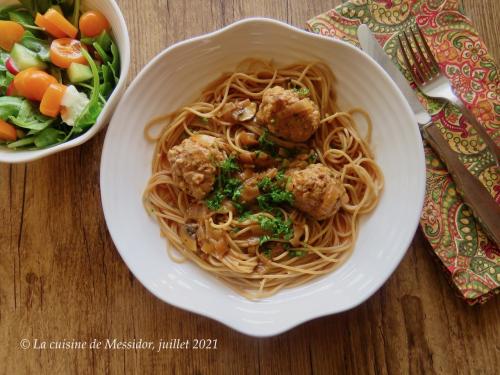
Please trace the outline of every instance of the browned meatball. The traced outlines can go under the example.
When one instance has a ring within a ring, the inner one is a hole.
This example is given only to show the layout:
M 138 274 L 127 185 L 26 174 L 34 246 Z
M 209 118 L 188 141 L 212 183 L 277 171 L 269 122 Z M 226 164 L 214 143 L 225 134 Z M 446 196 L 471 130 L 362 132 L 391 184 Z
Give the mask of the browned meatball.
M 257 120 L 267 126 L 270 132 L 284 139 L 296 142 L 303 142 L 309 139 L 318 128 L 320 121 L 320 113 L 318 107 L 313 101 L 308 98 L 302 98 L 299 93 L 293 90 L 286 90 L 279 86 L 275 86 L 264 91 L 262 101 L 256 116 Z
M 217 166 L 225 157 L 218 146 L 216 137 L 205 135 L 197 134 L 186 139 L 180 144 L 174 147 L 168 151 L 168 159 L 171 166 L 173 180 L 179 187 L 190 195 L 198 199 L 204 198 L 212 189 L 216 176 Z
M 300 210 L 319 220 L 325 219 L 334 215 L 340 207 L 341 203 L 345 203 L 349 200 L 344 187 L 339 179 L 337 179 L 330 169 L 322 164 L 313 164 L 303 169 L 289 172 L 290 180 L 286 188 L 294 194 L 294 206 Z

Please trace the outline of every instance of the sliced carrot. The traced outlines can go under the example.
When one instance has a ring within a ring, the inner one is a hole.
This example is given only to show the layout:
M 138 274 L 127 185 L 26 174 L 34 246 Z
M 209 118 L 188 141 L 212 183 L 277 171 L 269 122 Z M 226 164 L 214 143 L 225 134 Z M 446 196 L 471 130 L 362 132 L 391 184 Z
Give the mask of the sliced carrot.
M 61 38 L 66 36 L 66 34 L 51 22 L 48 21 L 44 16 L 39 13 L 37 13 L 35 20 L 35 24 L 40 27 L 42 28 L 48 33 L 55 38 Z
M 78 29 L 74 26 L 61 14 L 54 9 L 50 8 L 44 15 L 45 19 L 49 21 L 68 36 L 72 38 L 76 37 L 78 33 Z
M 105 16 L 101 13 L 97 11 L 87 11 L 80 17 L 79 24 L 80 30 L 83 36 L 93 37 L 97 36 L 102 33 L 102 31 L 109 29 L 110 25 L 108 21 Z
M 66 86 L 58 83 L 54 83 L 49 86 L 44 95 L 41 102 L 40 107 L 40 112 L 45 115 L 51 117 L 56 117 L 59 113 L 61 108 L 61 104 L 62 100 L 67 88 Z
M 16 43 L 22 39 L 24 33 L 24 29 L 21 25 L 16 22 L 10 21 L 0 20 L 0 47 L 6 51 L 10 51 L 15 43 Z
M 11 141 L 15 141 L 17 138 L 17 133 L 15 127 L 8 123 L 0 119 L 0 140 Z

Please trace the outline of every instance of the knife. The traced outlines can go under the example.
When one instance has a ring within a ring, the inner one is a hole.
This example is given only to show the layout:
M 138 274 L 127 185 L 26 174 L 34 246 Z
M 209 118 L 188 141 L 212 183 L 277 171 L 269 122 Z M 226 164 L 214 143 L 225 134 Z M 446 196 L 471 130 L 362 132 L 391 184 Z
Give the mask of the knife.
M 362 50 L 374 59 L 387 73 L 398 87 L 406 99 L 412 109 L 418 124 L 423 127 L 431 123 L 431 118 L 420 102 L 417 96 L 402 73 L 399 70 L 397 66 L 393 63 L 384 50 L 379 44 L 368 27 L 362 23 L 357 30 L 357 34 Z
M 362 49 L 376 61 L 387 73 L 398 87 L 406 99 L 413 111 L 420 128 L 426 140 L 445 164 L 465 202 L 473 211 L 476 217 L 480 218 L 483 227 L 492 240 L 499 246 L 500 242 L 500 224 L 498 220 L 500 213 L 500 208 L 477 178 L 467 170 L 457 156 L 456 152 L 451 149 L 449 143 L 442 135 L 440 130 L 434 126 L 429 126 L 432 122 L 431 118 L 419 101 L 417 96 L 406 79 L 379 44 L 367 26 L 363 24 L 358 27 L 357 34 Z

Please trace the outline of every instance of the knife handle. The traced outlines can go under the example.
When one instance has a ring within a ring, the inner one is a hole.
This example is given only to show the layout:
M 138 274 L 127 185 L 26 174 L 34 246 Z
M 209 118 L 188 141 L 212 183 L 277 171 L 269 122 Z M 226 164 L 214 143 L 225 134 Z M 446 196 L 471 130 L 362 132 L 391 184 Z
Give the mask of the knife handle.
M 462 196 L 464 201 L 471 209 L 478 220 L 479 220 L 488 236 L 496 243 L 497 247 L 500 245 L 500 207 L 490 194 L 477 178 L 469 172 L 458 158 L 456 152 L 451 149 L 447 140 L 443 137 L 441 132 L 435 124 L 432 124 L 424 128 L 424 134 L 427 141 L 445 164 L 455 183 L 458 191 Z

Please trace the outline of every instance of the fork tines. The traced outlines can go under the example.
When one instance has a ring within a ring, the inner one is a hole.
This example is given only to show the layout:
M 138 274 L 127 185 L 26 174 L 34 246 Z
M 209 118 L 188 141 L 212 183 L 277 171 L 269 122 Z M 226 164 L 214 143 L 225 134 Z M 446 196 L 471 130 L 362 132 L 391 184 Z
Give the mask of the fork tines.
M 424 84 L 439 76 L 440 72 L 439 66 L 432 53 L 420 28 L 416 24 L 415 27 L 410 27 L 410 29 L 402 32 L 402 38 L 400 33 L 398 37 L 400 47 L 406 67 L 410 72 L 417 84 Z

